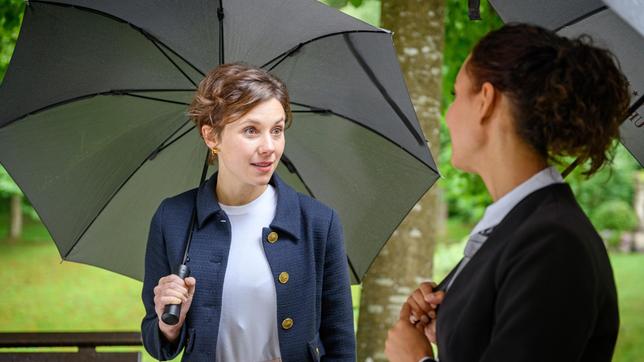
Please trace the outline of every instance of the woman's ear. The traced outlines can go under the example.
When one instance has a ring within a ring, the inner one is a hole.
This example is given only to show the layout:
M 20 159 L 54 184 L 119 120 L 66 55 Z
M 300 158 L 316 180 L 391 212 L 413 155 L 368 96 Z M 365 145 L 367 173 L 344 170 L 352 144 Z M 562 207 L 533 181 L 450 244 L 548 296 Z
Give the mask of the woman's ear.
M 213 127 L 209 125 L 203 125 L 201 128 L 201 135 L 208 148 L 211 149 L 216 148 L 218 145 L 217 138 Z
M 481 117 L 481 121 L 484 122 L 494 113 L 494 109 L 496 105 L 496 101 L 498 97 L 497 91 L 493 85 L 489 82 L 485 82 L 481 87 L 481 89 L 479 92 L 479 110 Z

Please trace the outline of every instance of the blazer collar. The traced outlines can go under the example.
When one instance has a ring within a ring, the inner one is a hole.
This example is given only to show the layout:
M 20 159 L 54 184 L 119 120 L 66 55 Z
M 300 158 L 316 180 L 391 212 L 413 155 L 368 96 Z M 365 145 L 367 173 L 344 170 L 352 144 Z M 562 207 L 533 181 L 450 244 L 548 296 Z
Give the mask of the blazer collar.
M 300 230 L 301 216 L 299 198 L 296 191 L 282 181 L 275 172 L 269 182 L 275 188 L 277 195 L 277 204 L 275 216 L 270 226 L 271 229 L 276 229 L 288 233 L 296 240 L 300 239 Z M 202 228 L 205 222 L 212 216 L 223 212 L 218 202 L 215 190 L 216 189 L 217 173 L 214 173 L 211 177 L 198 188 L 196 200 L 198 227 Z

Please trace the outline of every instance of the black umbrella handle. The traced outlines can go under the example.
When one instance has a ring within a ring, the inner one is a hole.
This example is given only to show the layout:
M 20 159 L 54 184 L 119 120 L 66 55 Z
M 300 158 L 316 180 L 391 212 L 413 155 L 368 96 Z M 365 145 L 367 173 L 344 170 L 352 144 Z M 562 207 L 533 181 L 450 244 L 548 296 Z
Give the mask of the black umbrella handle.
M 179 318 L 181 311 L 181 304 L 169 304 L 164 306 L 164 312 L 162 316 L 162 321 L 169 325 L 175 325 L 179 322 Z M 185 264 L 181 264 L 178 269 L 177 275 L 182 279 L 185 279 L 189 274 L 189 268 Z

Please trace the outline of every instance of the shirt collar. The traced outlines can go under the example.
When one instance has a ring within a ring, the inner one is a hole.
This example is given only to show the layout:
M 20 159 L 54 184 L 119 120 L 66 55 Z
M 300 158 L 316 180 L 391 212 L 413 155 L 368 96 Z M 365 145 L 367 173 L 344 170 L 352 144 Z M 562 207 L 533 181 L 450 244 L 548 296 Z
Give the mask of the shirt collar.
M 277 229 L 289 234 L 297 241 L 300 237 L 300 221 L 301 215 L 300 211 L 299 198 L 296 192 L 281 180 L 277 174 L 274 174 L 269 182 L 275 189 L 277 196 L 277 203 L 275 217 L 270 226 L 271 229 Z M 223 211 L 220 206 L 217 199 L 215 189 L 216 189 L 217 173 L 215 173 L 197 189 L 197 218 L 199 228 L 203 227 L 204 223 L 212 216 Z
M 474 228 L 470 234 L 471 235 L 475 234 L 498 225 L 515 206 L 528 195 L 535 191 L 555 183 L 563 183 L 563 179 L 560 173 L 553 167 L 547 167 L 534 175 L 525 181 L 498 200 L 486 208 L 483 218 L 480 221 Z

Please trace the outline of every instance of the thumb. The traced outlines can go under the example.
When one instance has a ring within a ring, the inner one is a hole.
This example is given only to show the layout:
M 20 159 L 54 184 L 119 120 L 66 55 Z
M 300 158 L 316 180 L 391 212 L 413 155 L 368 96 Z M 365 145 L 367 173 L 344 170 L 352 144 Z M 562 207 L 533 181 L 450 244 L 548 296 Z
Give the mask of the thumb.
M 191 298 L 194 294 L 195 289 L 196 285 L 196 279 L 193 277 L 188 277 L 184 279 L 185 286 L 186 285 L 188 288 L 188 297 Z

